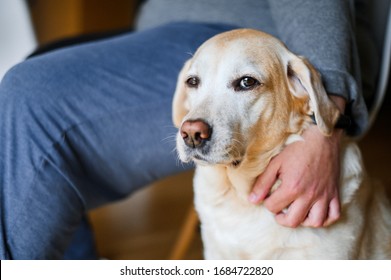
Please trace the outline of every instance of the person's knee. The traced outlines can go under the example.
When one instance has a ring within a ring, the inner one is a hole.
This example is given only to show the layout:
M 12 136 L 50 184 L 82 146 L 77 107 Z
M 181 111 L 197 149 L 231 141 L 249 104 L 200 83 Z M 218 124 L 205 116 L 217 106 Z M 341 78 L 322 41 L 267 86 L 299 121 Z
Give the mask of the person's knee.
M 47 66 L 43 66 L 40 60 L 32 61 L 27 60 L 11 69 L 4 77 L 0 85 L 0 138 L 4 141 L 4 145 L 10 148 L 21 157 L 23 162 L 30 160 L 38 165 L 40 159 L 60 138 L 65 126 L 62 115 L 64 115 L 64 110 L 60 110 L 58 95 L 56 98 L 56 92 L 59 86 L 56 80 L 56 73 L 50 73 Z M 7 151 L 0 151 L 1 152 L 7 153 Z
M 16 110 L 20 113 L 22 113 L 24 108 L 22 107 L 27 107 L 34 111 L 34 106 L 40 106 L 45 100 L 39 100 L 43 85 L 44 87 L 45 82 L 42 78 L 42 74 L 34 64 L 29 61 L 26 61 L 15 66 L 8 71 L 1 82 L 0 87 L 0 101 L 1 111 L 4 112 Z
M 57 115 L 64 114 L 59 110 L 60 96 L 60 92 L 63 87 L 61 84 L 62 78 L 56 69 L 50 66 L 49 59 L 30 59 L 15 66 L 11 69 L 6 74 L 0 84 L 0 109 L 3 121 L 8 121 L 9 124 L 16 125 L 22 121 L 24 126 L 32 124 L 39 125 L 40 129 L 47 130 L 49 129 L 48 125 L 53 124 L 53 120 L 58 121 Z

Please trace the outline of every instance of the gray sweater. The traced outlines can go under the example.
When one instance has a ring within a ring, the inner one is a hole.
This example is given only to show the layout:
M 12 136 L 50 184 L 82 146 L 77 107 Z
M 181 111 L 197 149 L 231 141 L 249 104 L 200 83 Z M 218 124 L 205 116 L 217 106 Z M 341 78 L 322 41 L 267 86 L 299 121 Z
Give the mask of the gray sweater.
M 142 6 L 136 24 L 136 29 L 141 30 L 174 21 L 190 21 L 214 23 L 225 23 L 237 26 L 259 29 L 269 33 L 279 38 L 295 53 L 307 57 L 322 74 L 323 82 L 327 92 L 344 97 L 347 101 L 347 112 L 352 116 L 353 126 L 347 132 L 351 135 L 360 135 L 367 124 L 367 110 L 362 95 L 359 63 L 354 33 L 353 9 L 352 2 L 341 0 L 194 0 L 147 0 Z

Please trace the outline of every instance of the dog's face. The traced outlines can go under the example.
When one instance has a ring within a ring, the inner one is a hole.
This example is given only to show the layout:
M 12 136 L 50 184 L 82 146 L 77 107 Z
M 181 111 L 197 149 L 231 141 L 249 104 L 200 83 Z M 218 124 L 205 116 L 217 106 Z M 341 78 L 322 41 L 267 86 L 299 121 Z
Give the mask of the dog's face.
M 255 30 L 241 29 L 220 34 L 205 42 L 185 65 L 179 76 L 173 104 L 173 120 L 179 131 L 177 137 L 177 149 L 181 160 L 187 162 L 192 160 L 202 164 L 222 164 L 236 166 L 247 157 L 283 144 L 290 134 L 300 133 L 308 119 L 309 114 L 314 113 L 320 129 L 326 134 L 330 134 L 338 114 L 336 107 L 328 98 L 322 86 L 319 76 L 309 63 L 288 51 L 282 43 L 270 35 Z

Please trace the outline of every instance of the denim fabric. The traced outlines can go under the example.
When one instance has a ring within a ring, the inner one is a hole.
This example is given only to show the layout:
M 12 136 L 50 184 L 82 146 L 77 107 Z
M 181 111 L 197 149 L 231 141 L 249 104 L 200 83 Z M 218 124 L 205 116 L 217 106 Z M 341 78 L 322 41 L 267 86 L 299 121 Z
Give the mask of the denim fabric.
M 0 204 L 0 259 L 56 259 L 64 257 L 64 252 L 87 210 L 127 196 L 139 188 L 155 180 L 185 169 L 177 163 L 172 136 L 176 133 L 171 121 L 171 103 L 178 72 L 184 63 L 201 43 L 214 34 L 233 28 L 229 26 L 185 23 L 174 23 L 153 29 L 56 51 L 30 59 L 12 69 L 4 78 L 0 86 Z

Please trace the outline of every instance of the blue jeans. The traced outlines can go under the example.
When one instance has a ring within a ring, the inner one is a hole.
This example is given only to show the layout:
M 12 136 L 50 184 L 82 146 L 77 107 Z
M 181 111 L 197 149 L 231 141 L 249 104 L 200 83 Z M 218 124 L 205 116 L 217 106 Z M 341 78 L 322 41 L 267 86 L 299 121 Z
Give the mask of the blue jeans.
M 122 198 L 157 179 L 184 170 L 177 162 L 172 137 L 176 130 L 171 123 L 171 103 L 178 73 L 184 63 L 202 42 L 218 33 L 232 28 L 228 26 L 187 23 L 174 23 L 154 29 L 127 34 L 115 38 L 63 49 L 30 59 L 14 67 L 4 78 L 0 85 L 0 212 L 1 216 L 0 241 L 0 259 L 62 259 L 87 210 Z

